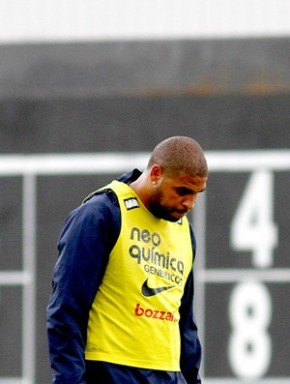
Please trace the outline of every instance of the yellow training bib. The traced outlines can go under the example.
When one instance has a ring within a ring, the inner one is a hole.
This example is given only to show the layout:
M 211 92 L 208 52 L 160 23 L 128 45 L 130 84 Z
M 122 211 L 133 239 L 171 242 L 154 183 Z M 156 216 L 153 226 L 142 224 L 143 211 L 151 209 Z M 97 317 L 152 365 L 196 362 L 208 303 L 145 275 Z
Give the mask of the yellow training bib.
M 188 219 L 184 218 L 178 222 L 171 222 L 156 218 L 146 209 L 133 190 L 125 183 L 114 181 L 106 187 L 112 189 L 117 195 L 121 212 L 121 230 L 117 241 L 110 255 L 106 271 L 90 312 L 85 357 L 89 360 L 97 360 L 141 368 L 175 371 L 180 371 L 179 361 L 180 357 L 179 308 L 187 278 L 192 269 L 193 255 Z

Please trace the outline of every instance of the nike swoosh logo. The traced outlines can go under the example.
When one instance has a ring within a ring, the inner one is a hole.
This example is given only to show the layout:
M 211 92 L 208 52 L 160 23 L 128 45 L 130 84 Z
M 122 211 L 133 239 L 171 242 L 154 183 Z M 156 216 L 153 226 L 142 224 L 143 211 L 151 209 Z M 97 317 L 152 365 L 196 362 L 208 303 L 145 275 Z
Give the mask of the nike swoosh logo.
M 148 285 L 148 277 L 143 284 L 141 289 L 142 295 L 146 297 L 150 297 L 158 294 L 169 289 L 173 288 L 174 286 L 175 285 L 170 286 L 166 286 L 154 288 L 150 288 Z

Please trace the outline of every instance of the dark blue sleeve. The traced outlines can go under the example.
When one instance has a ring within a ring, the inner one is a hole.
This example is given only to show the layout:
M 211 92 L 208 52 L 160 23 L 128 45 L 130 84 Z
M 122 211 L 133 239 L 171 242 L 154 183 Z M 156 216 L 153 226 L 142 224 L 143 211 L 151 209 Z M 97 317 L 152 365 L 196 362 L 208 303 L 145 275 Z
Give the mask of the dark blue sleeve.
M 182 300 L 180 310 L 180 323 L 181 345 L 181 361 L 180 359 L 181 370 L 188 384 L 200 384 L 201 380 L 199 375 L 199 371 L 201 360 L 201 345 L 198 336 L 197 326 L 193 311 L 194 283 L 193 270 L 189 276 L 185 286 L 184 294 Z M 191 229 L 193 252 L 195 255 L 196 244 L 194 235 Z
M 120 210 L 108 196 L 108 192 L 103 194 L 94 196 L 89 200 L 71 213 L 68 217 L 61 234 L 58 246 L 59 256 L 53 272 L 52 291 L 47 310 L 47 326 L 50 360 L 53 374 L 52 384 L 85 384 L 84 377 L 85 368 L 84 353 L 89 312 L 105 270 L 110 252 L 116 241 L 120 230 Z

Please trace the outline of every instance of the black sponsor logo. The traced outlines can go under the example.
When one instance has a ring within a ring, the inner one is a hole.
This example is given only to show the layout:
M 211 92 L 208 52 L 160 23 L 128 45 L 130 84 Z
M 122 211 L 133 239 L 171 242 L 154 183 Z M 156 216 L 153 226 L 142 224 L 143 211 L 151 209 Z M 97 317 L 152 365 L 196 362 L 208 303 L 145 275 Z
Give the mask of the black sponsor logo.
M 141 288 L 141 293 L 142 291 L 143 296 L 147 297 L 151 297 L 174 287 L 174 285 L 168 286 L 159 287 L 153 288 L 148 286 L 148 277 L 143 284 Z

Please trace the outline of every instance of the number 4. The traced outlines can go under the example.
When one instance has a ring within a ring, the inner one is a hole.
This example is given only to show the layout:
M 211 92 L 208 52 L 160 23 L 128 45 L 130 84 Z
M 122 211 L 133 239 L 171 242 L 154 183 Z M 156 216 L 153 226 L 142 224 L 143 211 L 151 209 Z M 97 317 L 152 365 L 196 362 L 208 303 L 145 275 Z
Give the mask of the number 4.
M 264 171 L 258 171 L 251 176 L 232 222 L 230 236 L 231 243 L 234 249 L 238 251 L 253 251 L 253 265 L 261 268 L 273 265 L 273 251 L 278 242 L 278 229 L 272 219 L 273 213 L 273 176 L 270 172 Z

